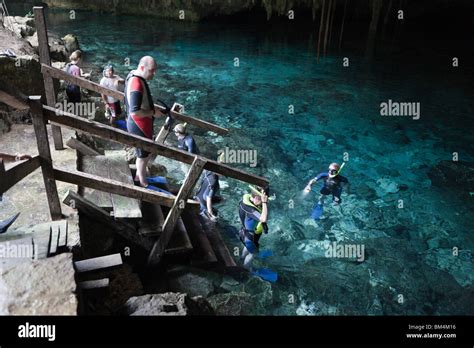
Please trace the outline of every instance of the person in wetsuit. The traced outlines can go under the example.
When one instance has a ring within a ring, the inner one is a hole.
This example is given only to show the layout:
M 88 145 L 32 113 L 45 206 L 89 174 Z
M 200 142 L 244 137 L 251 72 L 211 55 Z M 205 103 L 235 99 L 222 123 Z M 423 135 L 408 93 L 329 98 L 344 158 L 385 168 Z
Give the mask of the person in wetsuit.
M 217 220 L 217 216 L 214 214 L 212 204 L 213 199 L 217 194 L 219 190 L 219 179 L 217 174 L 211 171 L 205 170 L 203 178 L 201 181 L 199 189 L 196 194 L 195 198 L 200 202 L 200 214 L 204 217 L 209 219 L 214 222 Z
M 152 140 L 153 134 L 153 122 L 154 116 L 161 116 L 166 114 L 170 110 L 159 111 L 159 109 L 155 109 L 148 83 L 154 76 L 157 66 L 154 60 L 151 56 L 146 56 L 141 58 L 137 69 L 130 72 L 125 81 L 125 106 L 127 113 L 127 128 L 129 133 L 147 138 Z M 140 148 L 136 148 L 136 152 L 137 158 L 136 163 L 138 180 L 141 186 L 145 187 L 149 186 L 146 177 L 146 169 L 149 159 L 150 153 Z
M 261 195 L 254 192 L 251 194 L 245 194 L 239 204 L 239 215 L 241 222 L 241 228 L 239 234 L 239 236 L 244 245 L 242 253 L 242 257 L 244 260 L 244 267 L 251 270 L 252 262 L 255 255 L 258 254 L 260 238 L 263 232 L 267 233 L 268 229 L 266 225 L 268 218 L 268 206 L 267 208 L 268 197 L 262 189 Z
M 333 200 L 336 204 L 340 204 L 342 202 L 341 197 L 343 186 L 347 186 L 347 192 L 349 189 L 349 182 L 347 178 L 339 175 L 340 165 L 336 163 L 331 163 L 329 167 L 328 172 L 324 172 L 319 174 L 314 178 L 309 181 L 305 189 L 306 192 L 310 192 L 312 184 L 322 179 L 322 186 L 320 190 L 319 204 L 323 204 L 325 196 L 332 194 Z
M 177 138 L 178 142 L 178 148 L 193 154 L 199 154 L 199 150 L 193 137 L 186 132 L 186 124 L 185 124 L 179 123 L 181 124 L 177 124 L 174 128 L 174 132 Z

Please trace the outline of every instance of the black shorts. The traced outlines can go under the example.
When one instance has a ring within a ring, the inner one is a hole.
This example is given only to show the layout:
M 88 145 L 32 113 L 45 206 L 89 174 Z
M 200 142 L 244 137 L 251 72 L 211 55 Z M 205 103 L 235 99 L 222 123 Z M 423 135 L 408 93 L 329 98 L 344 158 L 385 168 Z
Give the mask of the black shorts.
M 80 87 L 76 85 L 68 85 L 66 88 L 66 93 L 68 102 L 73 103 L 80 103 L 81 101 L 81 94 Z
M 146 137 L 144 133 L 142 131 L 133 120 L 130 116 L 128 117 L 127 118 L 127 128 L 129 133 L 143 137 Z M 147 158 L 150 154 L 151 153 L 140 148 L 136 148 L 135 150 L 137 158 Z

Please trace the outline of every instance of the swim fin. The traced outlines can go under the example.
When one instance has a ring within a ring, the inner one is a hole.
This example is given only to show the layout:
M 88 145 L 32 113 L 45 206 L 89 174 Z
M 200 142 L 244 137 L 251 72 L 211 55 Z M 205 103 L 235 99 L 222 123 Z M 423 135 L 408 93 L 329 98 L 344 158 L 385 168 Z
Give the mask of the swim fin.
M 6 220 L 2 221 L 0 221 L 0 234 L 5 233 L 12 224 L 13 224 L 20 214 L 21 213 L 17 213 L 17 214 L 11 217 Z
M 312 218 L 316 220 L 319 220 L 323 213 L 323 205 L 318 202 L 313 208 L 312 212 L 311 217 Z
M 162 184 L 166 184 L 168 183 L 166 178 L 162 176 L 156 176 L 154 177 L 148 177 L 146 178 L 149 183 L 153 184 L 157 183 Z
M 253 269 L 255 270 L 251 271 L 251 274 L 255 275 L 263 279 L 264 280 L 271 282 L 276 282 L 278 278 L 278 274 L 275 272 L 267 268 L 261 268 L 257 269 Z
M 157 187 L 150 184 L 145 188 L 152 190 L 163 193 L 170 195 L 172 195 L 172 193 L 170 193 L 170 192 Z
M 262 250 L 258 253 L 257 258 L 260 259 L 266 259 L 268 257 L 273 256 L 273 254 L 272 250 L 268 249 L 264 250 Z
M 118 128 L 122 130 L 128 131 L 127 127 L 126 122 L 125 120 L 116 120 L 115 123 Z

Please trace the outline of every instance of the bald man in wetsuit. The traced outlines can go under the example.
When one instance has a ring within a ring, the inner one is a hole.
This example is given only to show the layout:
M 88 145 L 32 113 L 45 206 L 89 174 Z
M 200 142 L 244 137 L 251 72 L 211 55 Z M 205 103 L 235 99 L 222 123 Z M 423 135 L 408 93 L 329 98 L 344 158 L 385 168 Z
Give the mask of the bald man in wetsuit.
M 167 111 L 163 111 L 155 110 L 153 101 L 148 84 L 148 81 L 152 80 L 155 74 L 157 66 L 154 59 L 150 56 L 145 56 L 141 58 L 137 69 L 130 72 L 126 79 L 125 86 L 125 105 L 127 112 L 127 128 L 129 133 L 151 139 L 153 138 L 153 122 L 154 116 L 162 116 L 166 115 Z M 150 157 L 150 153 L 140 148 L 136 148 L 136 153 L 137 157 L 136 162 L 138 180 L 143 187 L 148 187 L 148 182 L 146 176 L 146 168 Z

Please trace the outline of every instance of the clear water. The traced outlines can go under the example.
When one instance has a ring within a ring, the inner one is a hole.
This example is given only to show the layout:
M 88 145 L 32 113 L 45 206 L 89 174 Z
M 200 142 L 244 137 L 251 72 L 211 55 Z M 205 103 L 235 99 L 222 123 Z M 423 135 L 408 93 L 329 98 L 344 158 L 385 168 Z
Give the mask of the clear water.
M 60 35 L 72 33 L 78 36 L 88 64 L 103 65 L 111 61 L 123 77 L 130 70 L 124 63 L 128 57 L 133 68 L 142 55 L 152 55 L 158 61 L 158 71 L 151 85 L 153 95 L 170 103 L 174 101 L 185 105 L 187 113 L 232 129 L 228 137 L 219 137 L 192 128 L 202 152 L 213 159 L 222 147 L 258 150 L 258 167 L 237 166 L 268 178 L 276 198 L 270 205 L 270 233 L 262 238 L 263 247 L 272 249 L 275 255 L 260 264 L 278 271 L 280 280 L 272 286 L 273 297 L 270 303 L 256 304 L 255 314 L 288 315 L 365 314 L 474 314 L 474 294 L 472 195 L 432 187 L 426 172 L 440 160 L 452 160 L 452 152 L 458 152 L 461 160 L 473 161 L 472 113 L 472 77 L 463 70 L 432 64 L 429 59 L 402 55 L 367 65 L 362 58 L 350 52 L 343 53 L 350 58 L 350 68 L 342 67 L 342 56 L 329 56 L 317 64 L 314 44 L 306 34 L 261 29 L 249 24 L 188 23 L 79 12 L 75 21 L 69 20 L 67 12 L 51 12 L 48 19 L 50 31 Z M 343 172 L 352 183 L 351 195 L 344 194 L 340 209 L 327 203 L 323 220 L 316 223 L 309 218 L 317 193 L 303 197 L 302 190 L 308 180 L 327 168 L 330 161 L 342 162 L 345 152 L 349 157 Z M 222 225 L 231 224 L 238 226 L 237 204 L 248 186 L 230 179 L 223 179 L 229 186 L 221 191 L 226 203 L 218 205 Z M 380 117 L 380 103 L 389 100 L 421 103 L 421 117 L 418 121 L 408 117 Z M 351 260 L 325 257 L 325 246 L 334 241 L 341 244 L 359 244 L 365 246 L 365 261 L 360 263 Z M 395 193 L 386 193 L 381 185 L 381 178 L 408 187 Z M 239 246 L 238 242 L 228 237 L 229 245 Z M 234 57 L 239 57 L 240 67 L 234 67 Z M 295 114 L 289 114 L 289 105 L 294 105 Z M 459 255 L 453 256 L 453 247 L 459 248 Z M 403 200 L 403 208 L 398 208 L 399 200 Z

